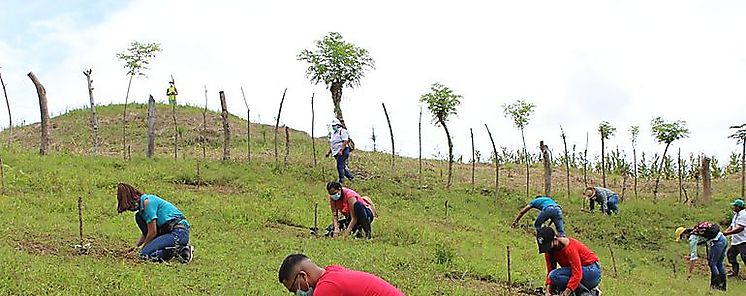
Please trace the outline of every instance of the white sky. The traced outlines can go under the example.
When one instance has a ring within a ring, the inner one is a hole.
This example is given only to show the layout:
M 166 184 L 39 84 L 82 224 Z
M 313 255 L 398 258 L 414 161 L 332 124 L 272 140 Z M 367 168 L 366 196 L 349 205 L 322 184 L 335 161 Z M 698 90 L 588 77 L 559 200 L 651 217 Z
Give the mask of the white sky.
M 297 129 L 310 131 L 310 95 L 316 91 L 317 134 L 322 134 L 333 115 L 330 94 L 324 85 L 311 85 L 304 76 L 306 65 L 296 59 L 297 54 L 331 31 L 338 31 L 349 41 L 369 50 L 377 68 L 366 75 L 360 88 L 344 90 L 343 110 L 350 132 L 360 147 L 371 148 L 371 126 L 376 128 L 379 148 L 390 150 L 387 127 L 380 103 L 385 102 L 392 118 L 398 153 L 416 156 L 419 98 L 435 82 L 441 82 L 463 96 L 458 117 L 450 119 L 456 154 L 470 155 L 469 127 L 474 127 L 477 149 L 488 155 L 491 148 L 483 124 L 488 123 L 499 146 L 520 148 L 520 134 L 502 114 L 501 104 L 523 98 L 538 105 L 526 130 L 528 146 L 535 151 L 541 138 L 558 154 L 562 149 L 559 126 L 563 124 L 569 143 L 583 149 L 586 131 L 590 132 L 590 154 L 600 153 L 597 125 L 606 119 L 618 129 L 608 146 L 629 150 L 629 125 L 640 125 L 640 150 L 661 153 L 663 146 L 655 143 L 650 133 L 650 119 L 687 120 L 692 136 L 680 142 L 684 154 L 701 152 L 717 155 L 724 165 L 730 152 L 739 148 L 728 136 L 728 126 L 745 122 L 746 102 L 746 1 L 270 1 L 141 1 L 90 8 L 83 0 L 80 8 L 103 17 L 92 22 L 72 9 L 23 19 L 0 28 L 0 62 L 16 123 L 39 121 L 37 94 L 26 74 L 33 70 L 46 86 L 51 112 L 56 115 L 68 109 L 88 105 L 84 68 L 92 67 L 97 103 L 123 102 L 128 79 L 115 53 L 124 50 L 131 41 L 160 42 L 164 50 L 154 61 L 148 77 L 134 80 L 130 100 L 144 103 L 149 93 L 163 101 L 170 73 L 176 78 L 180 102 L 201 105 L 204 101 L 203 84 L 208 86 L 211 110 L 219 109 L 218 90 L 225 90 L 230 112 L 244 117 L 246 112 L 238 87 L 244 86 L 252 109 L 252 121 L 273 122 L 283 89 L 289 88 L 281 122 Z M 423 118 L 424 156 L 448 153 L 443 130 L 432 125 L 427 111 Z M 16 0 L 4 15 L 31 4 Z M 7 126 L 7 113 L 1 111 L 0 126 Z

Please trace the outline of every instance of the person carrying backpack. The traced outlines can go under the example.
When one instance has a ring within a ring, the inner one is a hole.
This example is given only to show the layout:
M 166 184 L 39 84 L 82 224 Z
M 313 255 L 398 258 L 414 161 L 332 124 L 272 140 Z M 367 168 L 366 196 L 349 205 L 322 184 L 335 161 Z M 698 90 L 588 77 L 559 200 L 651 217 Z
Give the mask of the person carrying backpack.
M 726 271 L 723 263 L 725 258 L 725 251 L 727 244 L 727 239 L 722 233 L 718 224 L 704 221 L 691 228 L 680 227 L 675 230 L 675 239 L 677 242 L 687 238 L 689 241 L 690 252 L 688 266 L 688 274 L 687 278 L 691 278 L 694 267 L 694 262 L 698 259 L 697 246 L 701 243 L 705 243 L 709 246 L 708 263 L 711 272 L 710 283 L 710 288 L 726 291 Z
M 329 140 L 330 144 L 330 149 L 326 155 L 333 155 L 336 160 L 336 165 L 338 173 L 338 182 L 343 184 L 345 177 L 351 180 L 355 179 L 353 175 L 349 170 L 347 166 L 347 161 L 352 148 L 352 143 L 348 131 L 344 128 L 339 120 L 335 118 L 332 121 L 331 125 L 333 132 L 330 136 Z

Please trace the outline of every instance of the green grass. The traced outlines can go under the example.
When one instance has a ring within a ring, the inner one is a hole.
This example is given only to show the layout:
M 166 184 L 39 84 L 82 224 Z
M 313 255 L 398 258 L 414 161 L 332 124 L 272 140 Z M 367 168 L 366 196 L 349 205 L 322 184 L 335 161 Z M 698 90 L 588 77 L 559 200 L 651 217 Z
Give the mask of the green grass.
M 333 160 L 320 158 L 318 167 L 312 167 L 309 136 L 298 132 L 292 132 L 290 167 L 275 166 L 271 128 L 252 125 L 252 163 L 245 160 L 245 122 L 233 117 L 233 126 L 243 128 L 234 132 L 233 161 L 218 162 L 221 136 L 217 120 L 211 123 L 209 160 L 201 164 L 202 187 L 194 187 L 201 147 L 181 148 L 179 160 L 172 159 L 168 119 L 170 112 L 159 112 L 164 119 L 155 160 L 143 157 L 144 127 L 140 121 L 145 107 L 135 104 L 130 128 L 133 160 L 123 161 L 120 154 L 120 106 L 99 107 L 99 115 L 102 119 L 102 157 L 84 156 L 90 143 L 86 125 L 88 113 L 78 110 L 52 120 L 59 127 L 52 132 L 54 148 L 50 156 L 36 155 L 38 126 L 15 129 L 15 146 L 2 151 L 5 178 L 0 203 L 0 294 L 15 295 L 71 294 L 154 295 L 196 294 L 237 295 L 289 295 L 277 281 L 277 270 L 284 256 L 301 251 L 321 265 L 338 264 L 375 273 L 396 285 L 408 295 L 503 295 L 542 286 L 546 269 L 531 234 L 535 210 L 525 217 L 519 230 L 508 227 L 516 212 L 526 203 L 521 166 L 509 165 L 501 174 L 501 198 L 481 194 L 481 188 L 492 188 L 492 168 L 488 165 L 478 165 L 476 185 L 471 186 L 468 165 L 455 165 L 454 186 L 445 190 L 441 172 L 446 166 L 440 161 L 425 161 L 421 181 L 417 176 L 417 160 L 398 158 L 396 176 L 390 176 L 389 155 L 356 151 L 351 160 L 352 170 L 362 174 L 350 187 L 373 198 L 379 210 L 372 240 L 314 238 L 309 235 L 315 202 L 319 204 L 319 227 L 325 227 L 331 219 L 325 197 L 324 182 L 333 178 Z M 704 219 L 722 221 L 728 219 L 728 202 L 737 192 L 737 180 L 715 180 L 715 200 L 706 206 L 692 207 L 676 204 L 677 192 L 673 183 L 664 183 L 664 198 L 653 204 L 646 188 L 640 199 L 629 199 L 621 205 L 621 215 L 611 217 L 579 212 L 581 183 L 573 182 L 574 199 L 565 198 L 562 174 L 555 173 L 554 186 L 559 189 L 556 199 L 562 204 L 569 235 L 581 239 L 599 255 L 604 271 L 602 285 L 605 295 L 708 295 L 708 275 L 700 273 L 687 282 L 683 258 L 688 247 L 672 242 L 674 228 Z M 116 214 L 115 183 L 128 182 L 145 191 L 165 198 L 180 207 L 193 225 L 191 241 L 197 248 L 194 261 L 187 265 L 146 263 L 122 256 L 122 251 L 137 239 L 138 232 L 131 213 Z M 84 239 L 93 246 L 89 255 L 75 255 L 71 245 L 78 243 L 77 197 L 84 196 Z M 180 116 L 199 124 L 189 124 L 184 139 L 195 138 L 202 118 L 198 108 L 179 108 Z M 745 282 L 730 280 L 727 295 L 741 295 L 746 286 Z M 511 247 L 513 289 L 507 283 L 506 245 Z M 532 192 L 540 192 L 540 171 L 536 167 L 532 173 Z M 613 247 L 617 270 L 614 275 L 609 247 Z M 444 205 L 446 199 L 450 206 L 446 219 Z M 262 128 L 267 132 L 266 141 L 262 141 Z M 676 264 L 677 275 L 673 275 L 672 264 Z M 316 148 L 321 156 L 325 146 Z M 617 176 L 609 184 L 620 183 Z

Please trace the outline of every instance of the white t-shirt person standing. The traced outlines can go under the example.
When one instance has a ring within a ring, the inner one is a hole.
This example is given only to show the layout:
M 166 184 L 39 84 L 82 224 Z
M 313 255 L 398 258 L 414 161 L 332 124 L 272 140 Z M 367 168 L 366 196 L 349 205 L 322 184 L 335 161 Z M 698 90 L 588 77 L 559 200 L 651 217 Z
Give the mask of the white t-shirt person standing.
M 351 151 L 349 134 L 345 128 L 342 125 L 339 120 L 335 118 L 332 121 L 331 126 L 334 132 L 329 136 L 330 149 L 326 156 L 333 155 L 336 160 L 336 165 L 339 177 L 338 179 L 339 183 L 344 183 L 344 179 L 345 177 L 352 181 L 354 177 L 347 167 L 347 161 Z
M 740 255 L 742 261 L 746 264 L 746 230 L 746 215 L 745 204 L 742 199 L 737 199 L 731 203 L 734 214 L 732 221 L 728 228 L 722 233 L 727 236 L 731 235 L 731 245 L 727 252 L 727 258 L 732 267 L 731 272 L 727 275 L 732 276 L 738 276 L 739 272 L 738 256 Z

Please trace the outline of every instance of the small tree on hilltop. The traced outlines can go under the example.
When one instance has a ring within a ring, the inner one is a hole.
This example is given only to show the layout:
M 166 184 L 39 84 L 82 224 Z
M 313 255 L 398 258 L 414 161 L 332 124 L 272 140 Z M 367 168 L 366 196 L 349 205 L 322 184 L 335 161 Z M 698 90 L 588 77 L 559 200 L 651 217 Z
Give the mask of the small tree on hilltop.
M 448 141 L 449 155 L 448 174 L 447 187 L 450 187 L 452 179 L 453 149 L 453 146 L 449 131 L 446 125 L 449 116 L 457 114 L 456 108 L 460 105 L 460 100 L 462 96 L 456 94 L 449 88 L 439 83 L 434 83 L 431 87 L 430 93 L 422 95 L 420 101 L 426 103 L 428 108 L 432 114 L 434 123 L 443 127 Z
M 129 75 L 129 80 L 125 100 L 123 116 L 123 131 L 122 135 L 123 145 L 123 149 L 125 156 L 127 149 L 126 140 L 127 110 L 128 98 L 130 91 L 132 81 L 135 76 L 146 76 L 145 71 L 149 69 L 147 66 L 158 52 L 162 51 L 159 43 L 141 43 L 137 41 L 133 41 L 127 49 L 123 52 L 115 54 L 117 58 L 125 63 L 124 67 L 127 71 L 127 75 Z
M 608 139 L 615 134 L 616 128 L 611 126 L 608 122 L 604 121 L 599 124 L 598 131 L 601 137 L 601 155 L 602 177 L 602 186 L 606 188 L 606 169 L 605 140 Z
M 331 32 L 321 40 L 316 41 L 316 49 L 313 51 L 305 49 L 298 56 L 298 60 L 307 62 L 309 65 L 306 72 L 306 76 L 315 84 L 323 82 L 328 86 L 331 93 L 334 106 L 334 111 L 336 118 L 340 120 L 341 124 L 346 127 L 341 108 L 342 91 L 344 87 L 355 87 L 360 85 L 360 81 L 366 71 L 374 68 L 374 60 L 370 57 L 366 49 L 360 48 L 351 43 L 344 41 L 342 35 L 336 32 Z
M 661 174 L 661 170 L 664 165 L 665 157 L 671 143 L 676 140 L 688 137 L 689 131 L 686 127 L 686 122 L 682 121 L 669 122 L 665 122 L 660 116 L 651 121 L 651 128 L 653 135 L 659 143 L 665 143 L 666 145 L 663 153 L 661 157 L 661 163 L 658 167 L 655 185 L 654 188 L 654 198 L 657 199 L 658 190 Z
M 529 121 L 529 118 L 535 107 L 534 104 L 521 100 L 519 100 L 511 104 L 503 104 L 504 116 L 513 120 L 516 127 L 520 129 L 523 143 L 523 153 L 525 158 L 526 170 L 526 196 L 529 197 L 529 156 L 527 152 L 524 130 Z
M 633 155 L 633 162 L 634 192 L 636 198 L 637 196 L 637 175 L 638 177 L 637 169 L 636 150 L 636 146 L 637 138 L 639 134 L 639 126 L 631 126 L 629 130 L 630 132 L 632 145 Z
M 744 198 L 745 193 L 746 181 L 745 173 L 746 169 L 746 124 L 735 126 L 731 126 L 730 129 L 736 129 L 735 133 L 729 136 L 729 138 L 736 139 L 738 143 L 742 145 L 741 160 L 741 167 L 740 171 L 741 179 L 741 186 L 740 197 Z

